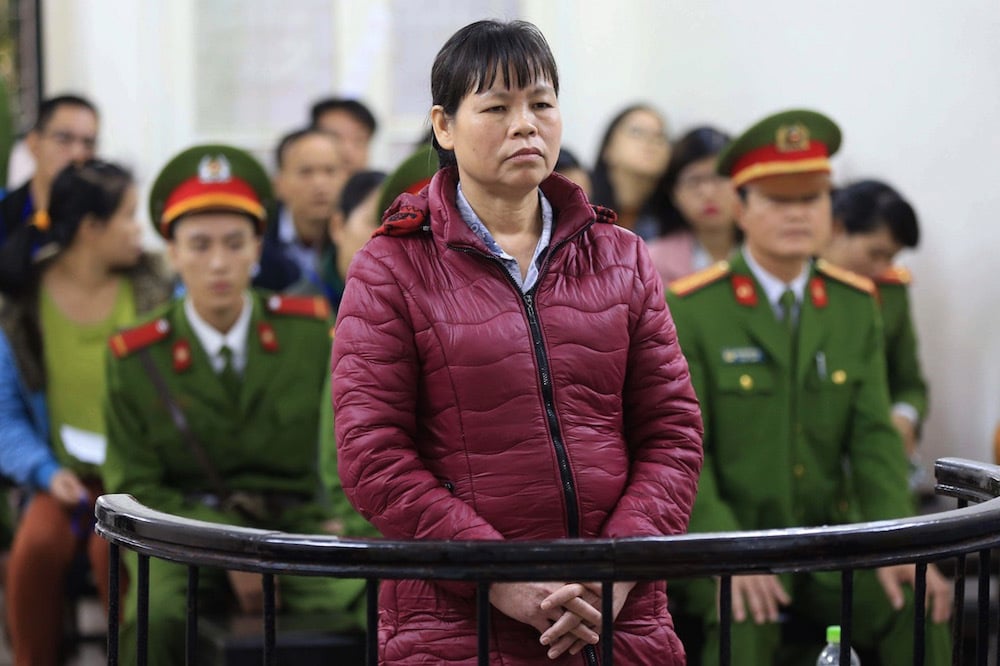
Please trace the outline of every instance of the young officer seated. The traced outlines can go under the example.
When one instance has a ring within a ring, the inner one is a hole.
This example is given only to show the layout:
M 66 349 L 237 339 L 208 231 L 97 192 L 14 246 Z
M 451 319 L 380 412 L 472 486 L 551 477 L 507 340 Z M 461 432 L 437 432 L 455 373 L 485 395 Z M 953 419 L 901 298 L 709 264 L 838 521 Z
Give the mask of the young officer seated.
M 263 168 L 248 154 L 227 146 L 209 145 L 188 149 L 172 159 L 156 179 L 150 201 L 151 217 L 167 243 L 168 255 L 186 287 L 186 297 L 172 302 L 151 319 L 111 338 L 106 410 L 108 450 L 103 472 L 108 492 L 129 493 L 151 508 L 177 515 L 214 522 L 303 533 L 316 532 L 332 517 L 321 502 L 317 467 L 319 412 L 331 348 L 329 309 L 323 297 L 280 297 L 250 290 L 251 269 L 259 256 L 261 235 L 270 188 Z M 183 661 L 187 567 L 154 558 L 150 563 L 149 664 L 175 664 Z M 349 611 L 361 597 L 363 582 L 313 578 L 278 577 L 278 595 L 282 609 L 292 611 Z M 257 574 L 204 569 L 200 578 L 201 604 L 209 611 L 233 593 L 244 611 L 261 606 L 261 580 Z M 122 631 L 121 663 L 135 663 L 136 586 L 129 591 Z M 126 562 L 135 573 L 135 558 Z M 170 418 L 175 410 L 185 418 Z

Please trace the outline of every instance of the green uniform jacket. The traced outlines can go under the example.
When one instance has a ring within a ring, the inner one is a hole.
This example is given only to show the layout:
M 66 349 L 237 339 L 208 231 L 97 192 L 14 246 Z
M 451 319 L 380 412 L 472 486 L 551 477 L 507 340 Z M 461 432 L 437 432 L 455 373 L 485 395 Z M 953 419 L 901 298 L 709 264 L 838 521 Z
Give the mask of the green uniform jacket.
M 906 467 L 900 438 L 890 422 L 881 326 L 874 298 L 863 284 L 833 268 L 813 268 L 800 310 L 796 350 L 740 253 L 734 259 L 672 284 L 667 298 L 701 406 L 705 429 L 705 462 L 689 529 L 694 532 L 769 529 L 895 518 L 910 514 Z
M 216 493 L 208 475 L 177 428 L 140 360 L 141 349 L 146 349 L 230 492 L 238 490 L 300 496 L 306 500 L 305 509 L 319 496 L 318 447 L 319 408 L 329 367 L 330 325 L 325 316 L 275 313 L 255 292 L 247 345 L 247 359 L 238 405 L 228 396 L 185 316 L 182 299 L 173 301 L 148 323 L 123 333 L 128 348 L 109 355 L 106 412 L 108 446 L 103 475 L 108 492 L 129 493 L 151 508 L 196 519 L 240 525 L 248 522 L 235 512 L 224 512 L 196 499 L 198 495 Z M 292 529 L 280 521 L 273 525 L 253 525 L 274 529 Z M 156 332 L 159 320 L 170 326 L 166 334 Z
M 928 406 L 928 389 L 922 373 L 917 351 L 917 340 L 910 310 L 908 272 L 898 268 L 892 270 L 890 274 L 876 279 L 884 330 L 886 361 L 891 402 L 908 404 L 914 407 L 922 421 L 926 418 Z

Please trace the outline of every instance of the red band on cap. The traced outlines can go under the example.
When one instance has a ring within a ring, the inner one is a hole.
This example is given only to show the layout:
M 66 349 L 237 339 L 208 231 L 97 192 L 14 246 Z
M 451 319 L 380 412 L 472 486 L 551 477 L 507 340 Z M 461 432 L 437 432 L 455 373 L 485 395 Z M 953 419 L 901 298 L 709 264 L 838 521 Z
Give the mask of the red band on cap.
M 429 184 L 432 178 L 428 177 L 417 182 L 413 184 L 404 190 L 405 193 L 416 195 L 427 185 Z
M 771 175 L 791 173 L 802 173 L 818 171 L 830 171 L 828 148 L 824 142 L 812 140 L 806 150 L 790 151 L 781 151 L 775 145 L 771 144 L 749 151 L 737 160 L 731 171 L 731 178 L 737 186 L 756 178 Z
M 166 228 L 179 216 L 189 212 L 216 207 L 223 208 L 230 208 L 251 214 L 259 220 L 263 219 L 265 212 L 259 197 L 254 189 L 244 180 L 237 178 L 231 178 L 223 182 L 204 182 L 196 177 L 179 184 L 166 200 L 160 226 Z

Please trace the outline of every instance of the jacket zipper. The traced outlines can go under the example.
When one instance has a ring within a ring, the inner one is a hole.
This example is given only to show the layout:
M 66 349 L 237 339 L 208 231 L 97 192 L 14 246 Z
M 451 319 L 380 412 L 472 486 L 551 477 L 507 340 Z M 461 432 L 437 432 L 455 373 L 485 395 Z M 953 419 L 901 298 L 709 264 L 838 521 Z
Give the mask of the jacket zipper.
M 465 253 L 480 256 L 498 265 L 525 305 L 531 339 L 542 387 L 542 393 L 548 427 L 557 458 L 567 511 L 567 536 L 574 538 L 579 537 L 579 516 L 576 491 L 554 404 L 554 396 L 548 357 L 545 349 L 535 303 L 534 294 L 555 251 L 578 234 L 574 234 L 550 249 L 538 274 L 535 285 L 525 294 L 502 263 L 492 255 L 485 254 L 473 248 L 466 248 L 448 245 L 452 248 Z M 587 666 L 599 666 L 596 648 L 587 644 L 582 653 Z M 577 233 L 582 233 L 585 228 Z

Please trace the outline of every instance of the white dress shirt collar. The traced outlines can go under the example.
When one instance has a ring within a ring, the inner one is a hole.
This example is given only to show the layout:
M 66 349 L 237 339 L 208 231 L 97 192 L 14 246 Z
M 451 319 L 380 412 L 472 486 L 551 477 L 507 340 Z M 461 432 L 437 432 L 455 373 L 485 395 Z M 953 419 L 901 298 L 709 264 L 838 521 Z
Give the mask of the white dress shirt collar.
M 811 268 L 811 262 L 806 262 L 801 273 L 788 284 L 767 271 L 754 259 L 750 250 L 744 245 L 742 253 L 752 273 L 764 291 L 766 298 L 777 318 L 781 319 L 783 315 L 780 299 L 786 289 L 791 289 L 795 296 L 797 304 L 801 304 Z
M 227 333 L 223 334 L 203 319 L 196 311 L 190 297 L 185 298 L 184 305 L 184 312 L 191 327 L 210 360 L 213 370 L 217 373 L 221 372 L 225 365 L 225 359 L 220 353 L 223 347 L 227 347 L 232 351 L 233 367 L 241 375 L 246 365 L 247 351 L 247 341 L 251 316 L 253 308 L 251 298 L 245 293 L 243 297 L 243 308 L 237 320 Z

